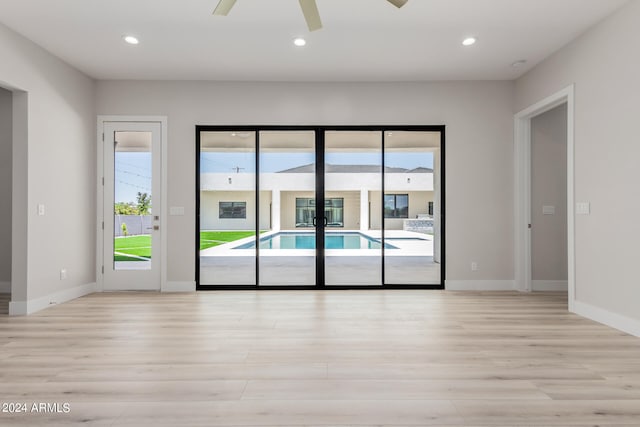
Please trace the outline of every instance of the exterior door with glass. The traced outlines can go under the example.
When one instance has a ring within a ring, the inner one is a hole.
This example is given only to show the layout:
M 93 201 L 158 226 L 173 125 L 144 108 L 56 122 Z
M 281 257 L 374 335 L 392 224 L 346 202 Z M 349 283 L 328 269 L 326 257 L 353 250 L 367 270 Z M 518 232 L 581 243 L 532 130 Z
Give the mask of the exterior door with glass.
M 102 259 L 103 257 L 103 290 L 161 290 L 161 250 L 160 237 L 162 232 L 160 212 L 161 158 L 161 137 L 162 127 L 160 122 L 104 122 L 103 135 L 103 207 L 102 218 L 103 238 Z

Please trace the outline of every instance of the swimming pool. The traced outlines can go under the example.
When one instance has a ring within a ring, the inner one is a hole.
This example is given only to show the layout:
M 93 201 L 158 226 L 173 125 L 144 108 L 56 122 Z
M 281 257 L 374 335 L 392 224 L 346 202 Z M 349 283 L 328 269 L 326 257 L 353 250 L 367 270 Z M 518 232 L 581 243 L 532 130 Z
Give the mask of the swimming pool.
M 316 242 L 315 233 L 303 232 L 280 232 L 260 239 L 260 249 L 315 249 Z M 357 232 L 347 232 L 339 233 L 329 232 L 325 234 L 325 249 L 380 249 L 381 245 L 380 241 Z M 255 242 L 251 242 L 238 246 L 232 249 L 250 249 L 255 248 Z M 397 247 L 386 243 L 384 249 L 397 249 Z

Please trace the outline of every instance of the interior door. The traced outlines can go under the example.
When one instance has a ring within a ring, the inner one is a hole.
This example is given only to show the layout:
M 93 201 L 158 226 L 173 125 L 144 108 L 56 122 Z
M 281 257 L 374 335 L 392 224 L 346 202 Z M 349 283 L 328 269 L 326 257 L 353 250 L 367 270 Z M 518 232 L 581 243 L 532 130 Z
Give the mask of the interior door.
M 160 290 L 161 252 L 160 236 L 162 231 L 160 214 L 161 200 L 161 124 L 157 122 L 105 122 L 103 132 L 104 189 L 103 218 L 103 286 L 105 290 Z

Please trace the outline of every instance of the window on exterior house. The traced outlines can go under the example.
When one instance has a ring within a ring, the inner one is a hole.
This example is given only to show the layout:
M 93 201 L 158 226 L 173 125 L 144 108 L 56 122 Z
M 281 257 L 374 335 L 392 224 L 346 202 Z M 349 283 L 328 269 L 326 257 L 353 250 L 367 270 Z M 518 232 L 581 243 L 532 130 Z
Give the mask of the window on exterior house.
M 316 215 L 315 204 L 315 198 L 296 198 L 296 228 L 307 227 L 314 227 L 313 220 Z M 327 227 L 344 227 L 344 198 L 329 198 L 325 200 L 324 216 L 327 220 Z
M 325 217 L 327 220 L 327 227 L 344 227 L 344 198 L 330 198 L 325 200 Z
M 384 218 L 408 218 L 408 194 L 385 194 L 384 199 Z
M 246 202 L 219 202 L 219 219 L 246 219 Z

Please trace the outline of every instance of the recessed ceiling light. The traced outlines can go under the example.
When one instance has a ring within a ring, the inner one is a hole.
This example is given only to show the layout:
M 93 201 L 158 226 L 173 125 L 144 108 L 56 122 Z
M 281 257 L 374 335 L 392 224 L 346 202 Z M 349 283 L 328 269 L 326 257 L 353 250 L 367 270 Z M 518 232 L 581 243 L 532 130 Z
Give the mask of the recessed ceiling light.
M 469 46 L 473 45 L 477 42 L 477 38 L 473 37 L 468 37 L 463 40 L 462 43 L 465 46 Z
M 525 60 L 520 60 L 513 62 L 511 65 L 512 67 L 517 68 L 522 66 L 526 64 L 528 62 Z
M 135 37 L 130 35 L 127 35 L 123 36 L 124 41 L 129 44 L 135 45 L 139 44 L 139 42 L 138 38 Z
M 300 37 L 293 39 L 294 46 L 302 47 L 306 45 L 306 41 L 304 38 Z

